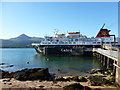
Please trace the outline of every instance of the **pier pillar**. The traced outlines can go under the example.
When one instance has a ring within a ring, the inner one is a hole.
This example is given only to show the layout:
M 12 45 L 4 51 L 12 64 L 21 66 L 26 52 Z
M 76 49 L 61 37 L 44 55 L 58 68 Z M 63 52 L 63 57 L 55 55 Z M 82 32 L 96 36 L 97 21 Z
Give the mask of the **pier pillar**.
M 96 56 L 95 53 L 96 52 L 93 52 L 93 56 Z
M 103 66 L 105 66 L 105 65 L 106 59 L 105 61 L 106 57 L 104 56 L 103 62 Z
M 116 68 L 113 64 L 113 73 L 117 72 L 115 70 Z M 114 59 L 114 63 L 115 65 L 115 61 Z
M 118 59 L 117 63 L 118 67 L 116 67 L 116 81 L 120 86 L 120 51 L 119 49 L 118 55 Z
M 109 69 L 110 68 L 109 63 L 109 58 L 107 58 L 107 69 Z
M 99 61 L 99 53 L 97 53 L 97 58 Z

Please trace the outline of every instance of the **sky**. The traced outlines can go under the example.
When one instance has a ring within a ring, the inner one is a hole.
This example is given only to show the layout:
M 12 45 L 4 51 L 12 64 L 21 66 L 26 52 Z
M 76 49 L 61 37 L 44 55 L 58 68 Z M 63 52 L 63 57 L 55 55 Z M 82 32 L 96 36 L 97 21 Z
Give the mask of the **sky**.
M 2 2 L 2 28 L 1 32 L 0 39 L 7 39 L 11 38 L 16 37 L 24 33 L 25 34 L 29 36 L 43 37 L 46 35 L 53 36 L 54 34 L 55 29 L 59 30 L 58 34 L 59 33 L 65 33 L 69 32 L 80 31 L 81 33 L 82 34 L 87 36 L 90 37 L 94 36 L 95 37 L 104 23 L 106 24 L 104 28 L 110 29 L 111 30 L 110 34 L 115 34 L 117 37 L 118 33 L 118 3 L 116 2 Z

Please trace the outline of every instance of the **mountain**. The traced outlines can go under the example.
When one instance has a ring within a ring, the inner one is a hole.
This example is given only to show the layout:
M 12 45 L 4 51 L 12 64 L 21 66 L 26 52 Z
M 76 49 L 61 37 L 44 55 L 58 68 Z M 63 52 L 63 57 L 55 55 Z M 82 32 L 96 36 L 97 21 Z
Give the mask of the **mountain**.
M 21 34 L 20 36 L 13 38 L 10 39 L 13 40 L 27 40 L 33 38 L 31 37 L 30 37 L 24 34 Z
M 31 37 L 24 34 L 22 34 L 17 37 L 12 38 L 8 39 L 1 39 L 0 41 L 2 41 L 2 48 L 28 48 L 32 47 L 31 44 L 34 43 L 39 43 L 45 38 L 39 37 Z M 0 45 L 0 47 L 1 47 L 1 46 Z
M 22 34 L 17 37 L 9 39 L 12 40 L 42 40 L 44 38 L 38 37 L 32 37 L 26 35 L 26 34 Z

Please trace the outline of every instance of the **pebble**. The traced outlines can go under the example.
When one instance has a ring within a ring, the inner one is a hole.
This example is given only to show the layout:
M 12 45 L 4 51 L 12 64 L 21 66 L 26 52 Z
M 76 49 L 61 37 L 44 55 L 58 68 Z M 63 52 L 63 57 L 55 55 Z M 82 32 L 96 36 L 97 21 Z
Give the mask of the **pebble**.
M 12 85 L 12 83 L 8 83 L 8 85 Z
M 40 86 L 38 87 L 43 88 L 45 86 Z

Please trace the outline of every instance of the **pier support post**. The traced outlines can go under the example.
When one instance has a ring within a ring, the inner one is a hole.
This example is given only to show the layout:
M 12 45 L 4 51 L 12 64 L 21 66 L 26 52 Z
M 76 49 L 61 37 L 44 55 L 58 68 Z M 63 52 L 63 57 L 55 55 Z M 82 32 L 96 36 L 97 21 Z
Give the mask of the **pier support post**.
M 109 69 L 110 68 L 109 63 L 109 58 L 107 58 L 107 69 Z
M 106 60 L 105 55 L 103 61 L 103 66 L 105 66 L 105 58 Z
M 117 63 L 118 67 L 116 67 L 116 81 L 120 86 L 120 51 L 119 49 L 118 55 L 118 59 Z
M 98 52 L 98 59 L 100 59 L 100 54 Z
M 113 72 L 115 75 L 115 69 L 116 69 L 114 65 L 113 66 Z M 114 63 L 115 65 L 115 61 L 114 59 Z

